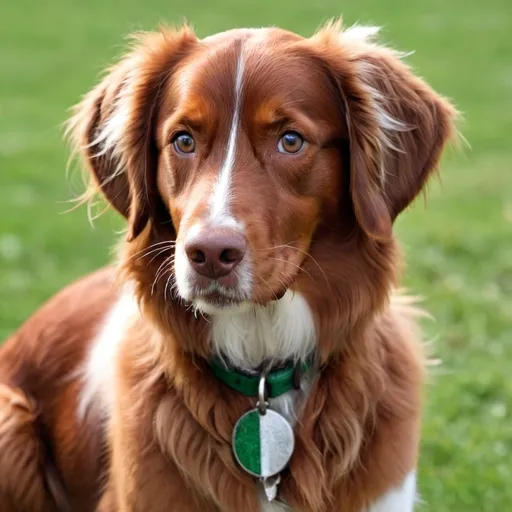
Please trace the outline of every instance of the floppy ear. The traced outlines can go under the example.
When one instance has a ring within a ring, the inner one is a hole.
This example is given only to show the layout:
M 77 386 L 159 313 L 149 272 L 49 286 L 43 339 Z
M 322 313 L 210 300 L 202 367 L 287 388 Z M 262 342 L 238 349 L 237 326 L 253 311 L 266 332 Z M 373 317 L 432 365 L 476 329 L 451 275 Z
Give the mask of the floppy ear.
M 448 101 L 437 94 L 422 80 L 414 75 L 400 59 L 400 55 L 392 50 L 371 43 L 371 39 L 378 31 L 372 27 L 353 27 L 343 32 L 340 22 L 330 24 L 311 39 L 324 59 L 340 92 L 349 135 L 350 157 L 350 183 L 352 200 L 357 221 L 369 236 L 378 239 L 388 239 L 391 235 L 393 222 L 399 213 L 416 197 L 437 165 L 446 142 L 454 135 L 453 121 L 457 113 Z
M 150 219 L 160 207 L 156 184 L 156 169 L 158 154 L 154 137 L 154 124 L 162 91 L 177 63 L 197 40 L 190 29 L 184 28 L 179 31 L 166 30 L 156 33 L 147 33 L 135 36 L 132 50 L 116 65 L 109 70 L 100 84 L 87 94 L 75 108 L 67 130 L 78 151 L 84 158 L 93 180 L 94 188 L 99 189 L 114 208 L 129 220 L 128 239 L 133 239 L 143 230 Z

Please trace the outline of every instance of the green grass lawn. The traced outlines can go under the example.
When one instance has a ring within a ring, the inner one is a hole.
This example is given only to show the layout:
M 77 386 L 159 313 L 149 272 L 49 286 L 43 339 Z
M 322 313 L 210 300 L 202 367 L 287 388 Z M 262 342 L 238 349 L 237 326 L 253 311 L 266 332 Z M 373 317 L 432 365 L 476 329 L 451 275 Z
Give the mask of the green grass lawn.
M 408 60 L 436 89 L 454 100 L 466 119 L 460 126 L 471 147 L 446 156 L 441 179 L 430 186 L 428 198 L 402 216 L 397 225 L 408 261 L 405 285 L 423 297 L 435 320 L 424 324 L 435 354 L 443 363 L 434 369 L 429 384 L 419 478 L 424 510 L 438 512 L 479 511 L 492 512 L 512 510 L 512 368 L 512 72 L 511 1 L 432 0 L 428 2 L 389 0 L 362 0 L 358 2 L 265 0 L 249 3 L 231 0 L 185 2 L 177 8 L 162 0 L 131 1 L 109 0 L 48 0 L 40 2 L 22 0 L 1 3 L 0 22 L 0 340 L 9 334 L 43 301 L 73 279 L 107 262 L 113 230 L 120 227 L 119 219 L 106 215 L 91 228 L 84 207 L 64 215 L 78 183 L 65 177 L 67 153 L 60 128 L 70 106 L 97 81 L 98 74 L 121 50 L 124 36 L 133 30 L 154 28 L 159 22 L 181 22 L 185 17 L 194 23 L 199 36 L 236 26 L 279 25 L 308 35 L 328 17 L 343 14 L 347 23 L 358 21 L 384 26 L 384 39 L 400 49 L 417 51 Z

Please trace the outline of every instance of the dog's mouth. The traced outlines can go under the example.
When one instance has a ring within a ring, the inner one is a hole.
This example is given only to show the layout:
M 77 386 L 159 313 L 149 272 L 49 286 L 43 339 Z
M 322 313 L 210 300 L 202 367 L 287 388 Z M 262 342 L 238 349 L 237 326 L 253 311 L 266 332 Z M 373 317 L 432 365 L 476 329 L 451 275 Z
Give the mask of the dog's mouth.
M 199 297 L 194 299 L 193 303 L 195 307 L 199 312 L 211 315 L 226 313 L 239 313 L 249 308 L 251 303 L 247 301 L 238 300 L 223 296 L 222 294 L 211 294 L 211 295 Z
M 289 288 L 284 286 L 274 290 L 269 290 L 269 293 L 263 296 L 256 295 L 252 296 L 242 296 L 234 290 L 218 288 L 214 290 L 204 291 L 196 295 L 192 301 L 198 310 L 208 314 L 223 313 L 239 313 L 247 310 L 254 306 L 265 307 L 283 298 Z
M 225 287 L 216 282 L 213 282 L 205 288 L 201 288 L 194 290 L 193 296 L 191 302 L 200 310 L 206 313 L 216 313 L 222 311 L 229 311 L 235 309 L 240 309 L 244 304 L 249 302 L 250 298 L 241 293 L 237 288 Z
M 216 282 L 212 282 L 209 287 L 194 290 L 193 295 L 189 300 L 199 311 L 209 314 L 241 312 L 253 306 L 265 306 L 272 302 L 279 300 L 286 294 L 288 287 L 279 287 L 279 289 L 269 290 L 269 294 L 263 296 L 255 295 L 242 293 L 238 288 L 225 287 Z
M 218 308 L 222 309 L 239 304 L 243 301 L 241 300 L 227 295 L 220 291 L 214 291 L 204 294 L 200 295 L 196 300 L 202 301 L 207 303 Z

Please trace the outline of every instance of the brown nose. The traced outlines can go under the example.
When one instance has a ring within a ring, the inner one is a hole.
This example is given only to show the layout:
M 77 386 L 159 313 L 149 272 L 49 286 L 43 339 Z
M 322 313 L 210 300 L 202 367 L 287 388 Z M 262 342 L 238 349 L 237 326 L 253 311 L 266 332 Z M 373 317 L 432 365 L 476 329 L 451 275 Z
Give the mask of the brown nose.
M 247 245 L 247 240 L 243 235 L 235 231 L 224 228 L 220 228 L 208 229 L 206 228 L 185 243 L 185 251 L 192 266 L 197 273 L 212 279 L 216 279 L 228 275 L 244 257 Z

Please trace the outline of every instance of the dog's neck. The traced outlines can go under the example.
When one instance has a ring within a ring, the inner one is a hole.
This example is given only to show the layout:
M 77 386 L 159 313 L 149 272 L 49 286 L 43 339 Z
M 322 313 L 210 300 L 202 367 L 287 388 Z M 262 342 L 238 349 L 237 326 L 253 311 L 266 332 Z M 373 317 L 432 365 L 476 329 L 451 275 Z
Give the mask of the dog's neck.
M 214 352 L 232 366 L 249 372 L 267 362 L 274 362 L 278 364 L 285 361 L 306 361 L 315 348 L 316 341 L 315 328 L 313 316 L 308 304 L 302 295 L 289 290 L 281 299 L 266 306 L 251 305 L 239 312 L 220 313 L 212 315 L 211 341 Z

